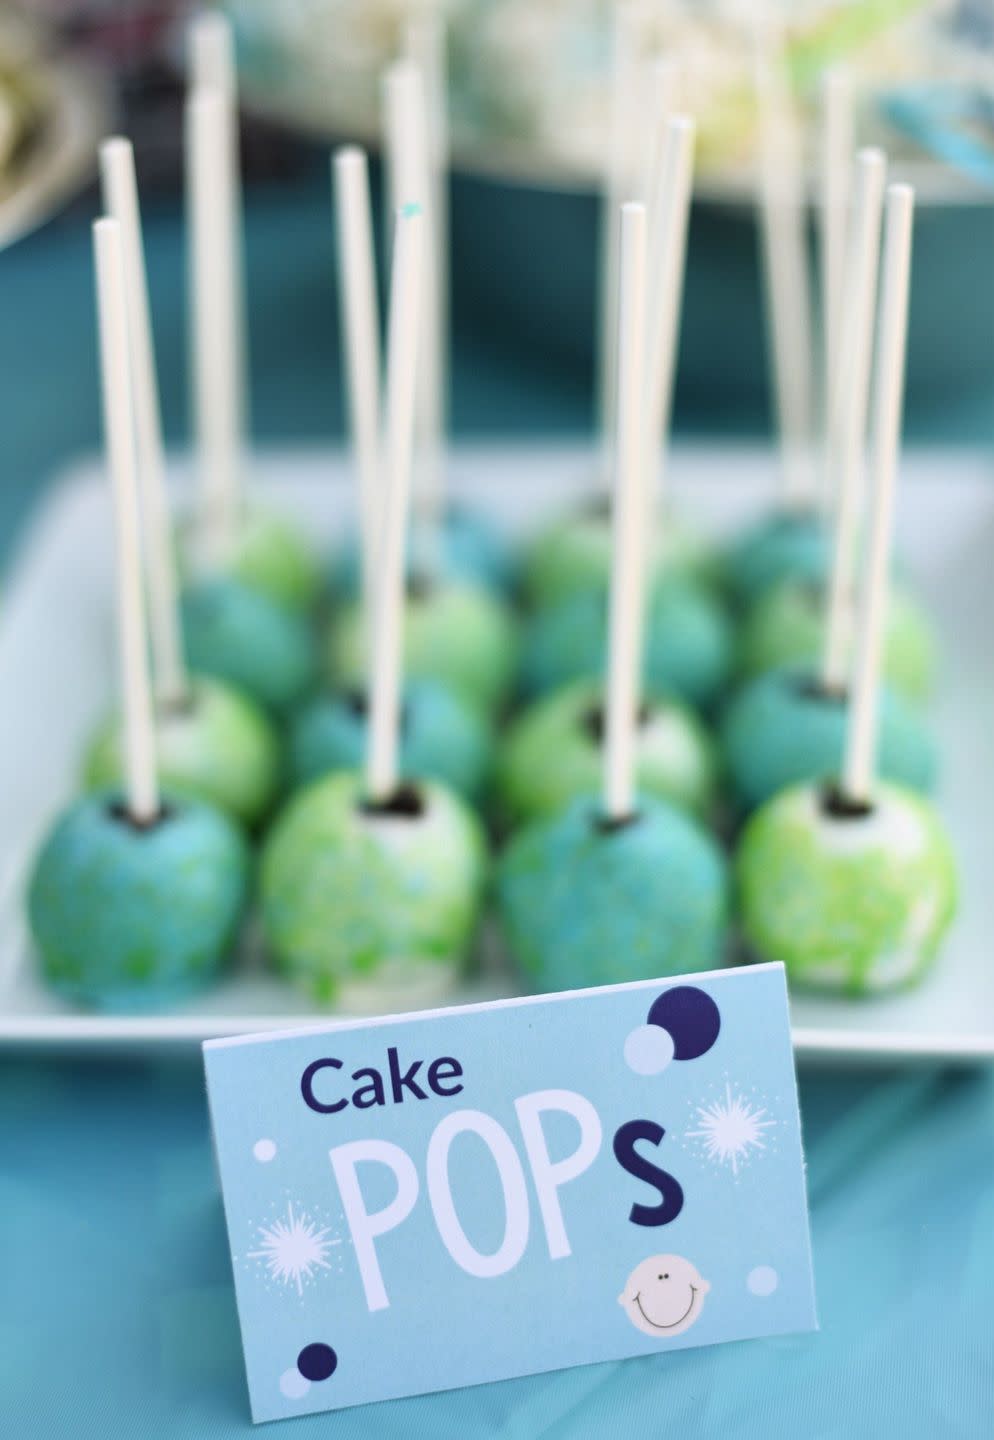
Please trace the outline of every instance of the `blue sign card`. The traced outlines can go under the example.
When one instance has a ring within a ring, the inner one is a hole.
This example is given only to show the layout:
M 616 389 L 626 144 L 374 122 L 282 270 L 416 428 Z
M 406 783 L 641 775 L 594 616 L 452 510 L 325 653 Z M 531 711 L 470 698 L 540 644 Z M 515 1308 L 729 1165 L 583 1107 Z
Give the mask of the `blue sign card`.
M 601 1361 L 816 1327 L 799 1118 L 782 966 L 747 968 L 206 1043 L 207 1082 L 231 1247 L 253 1418 L 260 1421 Z

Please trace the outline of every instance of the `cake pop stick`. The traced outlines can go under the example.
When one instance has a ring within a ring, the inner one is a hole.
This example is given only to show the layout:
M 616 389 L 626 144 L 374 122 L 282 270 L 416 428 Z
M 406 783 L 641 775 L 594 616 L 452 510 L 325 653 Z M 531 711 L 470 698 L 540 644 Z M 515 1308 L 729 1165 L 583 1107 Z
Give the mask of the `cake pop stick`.
M 827 692 L 842 693 L 850 673 L 853 596 L 865 439 L 868 386 L 872 347 L 881 218 L 886 162 L 881 150 L 864 148 L 857 157 L 853 210 L 849 232 L 842 303 L 844 313 L 840 326 L 840 347 L 829 426 L 834 496 L 834 537 L 822 660 L 822 685 Z
M 131 141 L 118 137 L 103 141 L 99 154 L 104 209 L 120 227 L 125 276 L 138 464 L 151 637 L 157 697 L 165 704 L 175 704 L 187 695 L 187 676 L 180 625 L 169 506 L 166 490 L 166 469 L 150 315 L 148 311 L 148 287 L 141 234 L 141 220 Z
M 819 212 L 821 292 L 825 353 L 824 359 L 825 375 L 826 417 L 830 416 L 839 359 L 843 311 L 842 302 L 845 271 L 850 165 L 853 143 L 852 89 L 849 72 L 841 65 L 827 69 L 823 78 L 822 104 L 820 182 L 821 190 Z
M 646 211 L 644 205 L 629 203 L 622 207 L 620 221 L 618 376 L 614 533 L 609 625 L 606 725 L 603 779 L 603 808 L 607 821 L 621 821 L 632 815 L 641 656 L 645 497 L 644 401 L 646 281 Z
M 191 228 L 191 292 L 193 308 L 193 356 L 196 424 L 200 454 L 204 546 L 208 559 L 217 564 L 231 544 L 238 518 L 240 451 L 236 314 L 231 279 L 231 259 L 233 252 L 229 105 L 217 89 L 196 91 L 186 99 L 186 128 L 188 199 Z
M 366 612 L 371 614 L 371 587 L 376 568 L 376 521 L 379 483 L 379 329 L 366 153 L 352 145 L 337 150 L 333 162 L 333 182 L 340 263 L 339 297 L 348 384 L 351 430 L 358 477 L 361 542 L 361 585 Z
M 439 10 L 428 10 L 410 17 L 405 28 L 404 55 L 418 66 L 423 77 L 425 93 L 431 179 L 433 259 L 436 271 L 436 338 L 439 388 L 438 403 L 440 431 L 445 433 L 448 404 L 449 244 L 448 194 L 449 134 L 447 106 L 447 38 L 445 17 Z
M 695 123 L 686 116 L 672 116 L 665 125 L 666 142 L 657 167 L 653 197 L 653 213 L 657 216 L 656 229 L 649 228 L 652 277 L 649 293 L 645 412 L 646 420 L 646 490 L 650 503 L 657 498 L 652 488 L 653 473 L 668 435 L 685 262 L 686 240 L 691 198 Z
M 118 222 L 125 272 L 132 392 L 150 616 L 151 643 L 157 697 L 167 705 L 182 701 L 187 694 L 188 680 L 181 640 L 170 516 L 166 491 L 164 450 L 133 151 L 131 141 L 117 136 L 104 142 L 99 150 L 104 211 Z
M 188 34 L 190 87 L 191 92 L 216 91 L 224 97 L 227 111 L 230 222 L 231 248 L 229 260 L 229 281 L 232 293 L 234 335 L 233 362 L 236 366 L 237 408 L 240 440 L 243 444 L 248 428 L 248 379 L 247 328 L 243 246 L 241 230 L 242 203 L 237 95 L 237 73 L 232 27 L 229 18 L 217 9 L 200 13 L 192 19 Z
M 615 433 L 616 363 L 619 246 L 620 234 L 617 217 L 623 204 L 632 198 L 632 119 L 635 103 L 637 64 L 637 45 L 632 6 L 621 4 L 615 11 L 612 42 L 610 139 L 601 197 L 600 283 L 598 364 L 601 455 L 601 472 L 605 478 L 611 473 L 610 459 Z
M 782 61 L 781 51 L 759 44 L 756 55 L 756 79 L 759 114 L 759 187 L 762 255 L 775 396 L 783 466 L 783 508 L 789 511 L 813 508 L 815 502 L 815 486 L 811 452 L 812 402 L 810 294 L 804 229 L 805 219 L 799 127 L 778 68 Z
M 893 525 L 893 503 L 898 467 L 905 364 L 914 191 L 906 184 L 893 184 L 888 187 L 877 350 L 874 380 L 874 418 L 871 465 L 870 521 L 865 572 L 860 600 L 859 633 L 842 780 L 844 798 L 856 803 L 869 803 L 875 782 L 882 640 L 887 601 L 889 560 Z
M 131 382 L 124 257 L 119 222 L 106 218 L 98 220 L 93 227 L 96 269 L 104 427 L 116 518 L 117 602 L 125 735 L 125 791 L 128 814 L 138 826 L 152 823 L 160 814 L 141 575 L 137 474 Z
M 435 253 L 435 217 L 433 213 L 429 131 L 424 79 L 420 67 L 408 59 L 392 64 L 384 79 L 384 101 L 390 202 L 393 212 L 408 204 L 416 204 L 422 211 L 428 262 L 422 266 L 423 297 L 417 380 L 418 481 L 415 498 L 417 527 L 415 536 L 420 567 L 431 573 L 437 572 L 439 528 L 444 509 L 442 467 L 441 400 L 437 266 L 432 257 Z
M 423 213 L 417 205 L 409 204 L 398 210 L 393 250 L 387 359 L 385 471 L 386 489 L 379 527 L 368 744 L 365 776 L 367 796 L 374 804 L 391 798 L 398 780 L 398 731 L 404 597 L 405 541 L 411 472 L 419 347 L 419 326 L 423 296 Z

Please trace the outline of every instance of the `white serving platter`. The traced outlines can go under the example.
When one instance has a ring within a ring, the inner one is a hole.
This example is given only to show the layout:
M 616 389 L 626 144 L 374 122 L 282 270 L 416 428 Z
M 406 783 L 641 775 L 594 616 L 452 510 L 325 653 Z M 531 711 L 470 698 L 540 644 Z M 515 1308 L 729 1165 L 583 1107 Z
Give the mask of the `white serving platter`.
M 184 1008 L 147 1016 L 88 1014 L 71 1009 L 39 983 L 24 920 L 23 891 L 30 858 L 48 823 L 74 791 L 81 745 L 114 692 L 111 520 L 107 487 L 98 465 L 78 465 L 50 490 L 7 581 L 0 608 L 0 1044 L 104 1049 L 191 1045 L 206 1038 L 314 1023 L 321 1015 L 284 982 L 269 975 L 252 945 L 222 983 Z M 858 1001 L 797 995 L 791 1004 L 795 1046 L 800 1059 L 828 1062 L 974 1061 L 994 1057 L 994 766 L 994 663 L 991 658 L 994 615 L 994 460 L 965 450 L 912 452 L 904 467 L 898 517 L 899 552 L 939 627 L 942 663 L 934 716 L 944 762 L 939 802 L 953 835 L 961 864 L 963 899 L 960 915 L 932 975 L 913 992 Z M 452 490 L 517 533 L 588 490 L 593 466 L 589 447 L 488 445 L 454 450 Z M 674 494 L 683 515 L 716 535 L 733 531 L 770 500 L 776 470 L 769 450 L 738 448 L 680 447 L 670 465 Z M 351 522 L 348 468 L 340 454 L 314 451 L 259 455 L 253 482 L 260 499 L 305 520 L 308 530 L 326 545 Z M 459 1003 L 515 993 L 515 976 L 491 945 L 475 978 L 450 998 Z M 171 473 L 179 506 L 191 483 L 186 462 L 176 461 Z

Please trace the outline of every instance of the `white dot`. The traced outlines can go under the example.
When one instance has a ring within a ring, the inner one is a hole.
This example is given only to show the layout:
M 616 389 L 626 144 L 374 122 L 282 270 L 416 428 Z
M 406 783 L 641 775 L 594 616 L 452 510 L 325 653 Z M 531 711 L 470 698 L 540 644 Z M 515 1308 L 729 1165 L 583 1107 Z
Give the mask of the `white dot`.
M 672 1060 L 674 1055 L 674 1042 L 669 1032 L 660 1026 L 648 1024 L 636 1027 L 627 1036 L 624 1046 L 624 1058 L 629 1067 L 635 1072 L 642 1075 L 654 1075 L 662 1072 Z
M 253 1145 L 253 1154 L 256 1160 L 262 1163 L 268 1163 L 274 1158 L 277 1152 L 277 1147 L 274 1141 L 268 1138 L 261 1138 Z
M 306 1395 L 310 1387 L 310 1381 L 302 1375 L 298 1368 L 295 1366 L 288 1369 L 281 1375 L 279 1383 L 281 1392 L 289 1399 L 299 1399 Z
M 770 1295 L 777 1289 L 779 1282 L 779 1276 L 775 1269 L 769 1266 L 763 1265 L 751 1270 L 747 1277 L 747 1286 L 751 1293 L 759 1297 L 766 1297 Z

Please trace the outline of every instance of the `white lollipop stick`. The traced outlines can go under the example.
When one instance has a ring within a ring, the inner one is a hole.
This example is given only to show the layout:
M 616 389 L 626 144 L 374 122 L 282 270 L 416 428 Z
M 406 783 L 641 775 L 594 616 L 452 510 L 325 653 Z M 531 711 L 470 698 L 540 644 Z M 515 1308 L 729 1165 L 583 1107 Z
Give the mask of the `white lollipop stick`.
M 843 793 L 846 798 L 861 804 L 870 800 L 875 782 L 880 679 L 888 593 L 888 575 L 893 525 L 893 506 L 899 458 L 906 347 L 914 192 L 909 185 L 895 184 L 888 186 L 882 281 L 874 387 L 874 418 L 871 469 L 870 522 L 865 570 L 860 600 L 859 633 L 843 770 Z
M 104 217 L 93 226 L 105 439 L 114 497 L 117 568 L 117 604 L 125 737 L 125 783 L 128 814 L 138 823 L 149 823 L 159 815 L 153 716 L 146 638 L 141 568 L 137 468 L 130 369 L 125 267 L 118 221 Z
M 646 491 L 649 504 L 660 499 L 650 488 L 669 429 L 685 264 L 686 240 L 691 202 L 695 122 L 686 116 L 672 116 L 666 124 L 666 142 L 655 179 L 653 206 L 659 217 L 658 231 L 650 231 L 651 246 L 650 253 L 651 282 L 649 295 L 645 414 L 646 418 Z
M 364 151 L 350 145 L 336 151 L 333 161 L 333 185 L 339 256 L 339 303 L 347 373 L 351 433 L 358 475 L 361 548 L 361 575 L 365 615 L 372 615 L 372 585 L 376 570 L 377 512 L 379 482 L 379 388 L 380 378 L 379 329 L 367 160 Z
M 390 203 L 394 212 L 408 204 L 417 204 L 422 211 L 428 262 L 422 268 L 423 295 L 417 397 L 418 440 L 417 535 L 420 563 L 430 570 L 435 568 L 438 530 L 443 508 L 441 383 L 439 337 L 438 276 L 435 255 L 435 218 L 433 211 L 429 131 L 424 79 L 420 67 L 410 60 L 400 60 L 388 69 L 384 82 L 386 137 Z
M 820 172 L 821 190 L 819 211 L 821 295 L 825 351 L 824 361 L 825 373 L 826 416 L 830 415 L 840 351 L 843 305 L 850 170 L 853 140 L 852 88 L 848 71 L 843 67 L 834 67 L 825 72 L 822 95 L 821 154 Z
M 99 150 L 104 211 L 118 223 L 125 270 L 131 373 L 150 617 L 151 640 L 156 692 L 160 701 L 167 704 L 183 700 L 188 684 L 180 631 L 170 515 L 165 480 L 165 464 L 158 391 L 133 151 L 130 140 L 118 137 L 105 140 Z
M 645 487 L 644 377 L 646 294 L 646 211 L 644 205 L 628 203 L 621 210 L 616 463 L 603 788 L 603 808 L 607 820 L 622 820 L 633 814 L 641 660 Z
M 231 279 L 231 257 L 233 252 L 230 147 L 230 109 L 222 93 L 216 89 L 194 92 L 186 101 L 186 157 L 190 227 L 191 287 L 196 426 L 198 438 L 205 554 L 213 564 L 220 563 L 233 538 L 238 518 L 240 491 L 240 448 L 236 314 Z
M 632 134 L 638 71 L 636 29 L 632 7 L 620 4 L 616 11 L 613 29 L 610 141 L 604 176 L 601 203 L 599 338 L 598 348 L 601 461 L 600 469 L 606 483 L 611 471 L 611 454 L 615 439 L 616 355 L 618 325 L 619 213 L 622 205 L 633 198 L 633 175 Z
M 849 231 L 844 285 L 840 304 L 844 311 L 840 332 L 840 351 L 829 421 L 830 456 L 835 490 L 833 547 L 821 675 L 824 690 L 839 693 L 845 688 L 851 668 L 853 594 L 861 503 L 868 396 L 886 160 L 879 149 L 863 149 L 857 157 L 853 209 Z
M 231 239 L 229 273 L 232 296 L 234 335 L 232 363 L 236 366 L 237 406 L 240 443 L 249 429 L 247 327 L 242 226 L 243 203 L 241 187 L 239 131 L 237 100 L 237 73 L 233 31 L 229 18 L 217 9 L 199 13 L 191 20 L 188 33 L 189 89 L 193 92 L 216 90 L 225 97 L 228 111 L 229 150 L 228 163 L 230 170 L 227 192 L 230 198 L 229 230 Z
M 779 56 L 758 50 L 756 62 L 759 118 L 760 211 L 763 270 L 774 390 L 783 464 L 783 507 L 792 511 L 812 508 L 817 500 L 812 450 L 812 367 L 811 302 L 805 238 L 805 216 L 799 126 L 781 77 L 775 71 Z
M 191 89 L 216 89 L 233 98 L 236 90 L 233 38 L 230 22 L 220 10 L 212 9 L 197 14 L 190 20 L 187 37 Z
M 405 56 L 419 66 L 424 79 L 431 172 L 433 257 L 436 269 L 436 339 L 439 386 L 438 409 L 441 431 L 444 436 L 448 408 L 449 261 L 449 220 L 448 187 L 449 153 L 447 40 L 445 17 L 439 10 L 430 10 L 411 17 L 405 29 Z
M 387 361 L 385 473 L 386 489 L 379 530 L 368 738 L 365 775 L 367 796 L 374 802 L 388 800 L 398 783 L 398 743 L 404 600 L 405 545 L 413 450 L 420 315 L 423 299 L 424 216 L 418 205 L 407 205 L 397 213 L 393 252 Z

